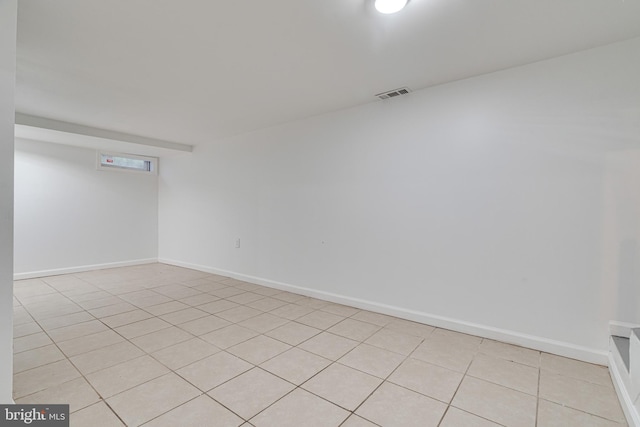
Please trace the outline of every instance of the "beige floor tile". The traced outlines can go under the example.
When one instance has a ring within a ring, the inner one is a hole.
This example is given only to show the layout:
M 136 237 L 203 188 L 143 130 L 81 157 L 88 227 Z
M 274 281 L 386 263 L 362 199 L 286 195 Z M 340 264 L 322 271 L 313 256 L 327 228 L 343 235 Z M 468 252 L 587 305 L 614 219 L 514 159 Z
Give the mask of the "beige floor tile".
M 314 328 L 295 322 L 289 322 L 264 334 L 270 337 L 286 343 L 293 346 L 296 346 L 321 332 L 319 329 Z
M 195 295 L 179 299 L 179 301 L 190 306 L 195 307 L 212 302 L 219 300 L 221 298 L 208 294 L 205 293 L 201 294 Z
M 419 344 L 423 341 L 423 338 L 386 329 L 381 329 L 365 341 L 365 343 L 401 354 L 406 356 L 416 349 Z
M 205 277 L 187 281 L 181 279 L 181 283 L 192 288 L 199 290 L 203 292 L 209 292 L 214 290 L 228 287 L 229 285 L 225 284 L 224 281 L 230 279 L 229 277 L 225 277 L 216 275 L 210 275 L 209 277 Z
M 193 287 L 193 289 L 199 290 L 199 291 L 208 293 L 217 290 L 222 289 L 228 287 L 224 284 L 219 282 L 214 282 L 208 281 L 210 282 L 206 283 L 199 284 Z M 217 297 L 215 297 L 219 299 L 221 298 Z
M 148 423 L 144 424 L 144 427 L 202 427 L 215 425 L 215 427 L 236 427 L 242 424 L 243 420 L 206 395 L 202 395 L 154 419 Z
M 80 427 L 84 426 L 99 427 L 123 427 L 124 425 L 120 420 L 104 402 L 100 402 L 72 414 L 71 413 L 70 421 L 70 425 Z
M 89 374 L 85 377 L 100 394 L 103 398 L 107 398 L 151 380 L 166 374 L 170 371 L 167 368 L 147 355 Z
M 52 314 L 57 315 L 79 311 L 80 306 L 63 295 L 59 293 L 53 293 L 51 294 L 39 295 L 26 298 L 18 298 L 20 303 L 35 317 L 43 318 Z
M 88 301 L 94 299 L 98 299 L 108 297 L 113 295 L 95 286 L 87 283 L 83 286 L 81 286 L 61 292 L 65 296 L 70 299 L 76 302 Z
M 314 311 L 295 320 L 298 322 L 318 329 L 325 330 L 338 323 L 343 320 L 344 320 L 345 316 L 339 316 L 334 314 L 321 311 Z
M 377 427 L 376 425 L 356 415 L 352 415 L 340 426 L 343 427 Z
M 249 421 L 257 427 L 271 427 L 275 426 L 282 427 L 338 427 L 347 417 L 350 413 L 343 409 L 305 391 L 300 389 L 296 389 L 255 417 Z
M 442 403 L 398 386 L 385 382 L 362 405 L 356 412 L 356 414 L 379 425 L 387 427 L 436 427 L 441 419 L 447 407 Z
M 100 308 L 116 304 L 122 303 L 124 301 L 116 296 L 106 294 L 110 296 L 102 298 L 87 300 L 88 301 L 77 302 L 77 304 L 86 310 Z
M 290 320 L 295 320 L 299 318 L 315 311 L 312 307 L 301 306 L 296 304 L 287 304 L 273 310 L 269 313 Z
M 136 309 L 136 310 L 124 312 L 119 314 L 106 317 L 99 319 L 105 324 L 112 328 L 116 328 L 122 326 L 127 325 L 151 318 L 154 316 L 140 309 Z
M 323 304 L 320 310 L 341 316 L 348 317 L 352 316 L 358 313 L 360 310 L 356 308 L 339 304 L 330 303 L 328 304 Z
M 94 317 L 90 314 L 84 311 L 62 316 L 39 320 L 38 322 L 42 328 L 46 330 L 50 330 L 78 323 L 87 321 L 94 320 Z
M 152 353 L 151 356 L 169 368 L 175 370 L 195 362 L 220 351 L 218 348 L 198 338 L 194 338 Z
M 235 325 L 231 325 L 201 336 L 202 339 L 222 349 L 226 349 L 248 340 L 259 335 L 257 332 Z
M 141 299 L 159 295 L 151 290 L 146 289 L 140 290 L 123 293 L 119 296 L 123 300 L 132 302 L 132 303 Z
M 475 348 L 460 346 L 450 343 L 435 342 L 427 339 L 417 347 L 415 351 L 411 353 L 411 357 L 449 369 L 465 373 L 477 352 Z
M 274 329 L 290 322 L 289 320 L 266 313 L 263 313 L 238 323 L 238 325 L 251 329 L 255 331 L 263 334 Z
M 422 338 L 427 338 L 434 332 L 435 328 L 431 326 L 423 324 L 402 319 L 395 318 L 383 328 L 390 330 L 416 336 Z
M 195 296 L 202 294 L 202 292 L 189 287 L 181 285 L 174 284 L 172 285 L 167 285 L 160 287 L 154 288 L 154 291 L 174 299 L 178 299 L 190 297 Z
M 440 328 L 436 328 L 433 332 L 428 338 L 428 339 L 436 341 L 448 342 L 453 343 L 459 346 L 463 346 L 473 348 L 478 348 L 482 341 L 482 338 L 475 336 Z
M 171 301 L 172 299 L 148 289 L 132 292 L 119 295 L 120 298 L 133 304 L 139 307 L 147 307 Z
M 296 301 L 296 304 L 309 307 L 317 310 L 322 308 L 333 303 L 330 302 L 310 297 L 307 297 L 307 298 Z
M 533 367 L 482 354 L 477 354 L 466 374 L 478 378 L 535 396 L 538 394 L 538 369 Z
M 302 383 L 310 378 L 329 365 L 331 362 L 328 360 L 312 353 L 307 352 L 298 348 L 293 348 L 269 360 L 261 365 L 262 368 L 297 385 Z
M 493 422 L 453 407 L 449 407 L 439 427 L 500 427 L 500 425 Z M 564 427 L 570 427 L 569 425 Z
M 396 318 L 382 314 L 364 310 L 357 313 L 350 318 L 362 321 L 383 327 L 387 325 L 392 322 Z
M 204 317 L 201 317 L 197 319 L 185 322 L 178 325 L 178 327 L 196 336 L 200 336 L 225 327 L 231 325 L 230 321 L 225 320 L 213 315 L 208 314 Z
M 83 287 L 88 285 L 88 283 L 78 278 L 73 275 L 59 275 L 57 276 L 53 276 L 42 278 L 42 280 L 52 287 L 56 289 L 61 292 L 72 290 Z
M 535 367 L 540 367 L 540 352 L 535 350 L 504 343 L 487 339 L 484 339 L 479 347 L 479 352 L 495 357 Z
M 178 325 L 201 318 L 209 316 L 209 314 L 203 311 L 193 307 L 189 307 L 189 308 L 159 316 L 163 320 L 174 325 Z
M 144 352 L 129 342 L 123 341 L 109 346 L 75 356 L 70 359 L 81 372 L 86 375 L 118 364 L 137 357 L 144 355 Z
M 541 369 L 540 380 L 540 388 L 539 397 L 544 399 L 611 420 L 618 422 L 624 422 L 625 420 L 616 394 L 613 388 L 560 375 L 547 371 Z
M 256 365 L 262 363 L 291 348 L 289 345 L 265 336 L 263 334 L 243 342 L 227 349 L 227 351 L 247 361 Z
M 606 367 L 550 354 L 546 353 L 541 353 L 541 369 L 553 372 L 561 375 L 570 377 L 584 381 L 586 381 L 613 388 L 613 386 L 609 372 Z
M 62 360 L 57 362 L 52 363 L 19 373 L 13 376 L 13 395 L 14 399 L 26 396 L 64 383 L 80 377 L 78 370 L 67 360 Z
M 56 342 L 60 342 L 89 335 L 110 329 L 98 320 L 90 321 L 67 326 L 48 331 L 48 335 Z
M 340 363 L 362 371 L 380 378 L 385 378 L 404 361 L 405 357 L 399 354 L 365 344 L 361 344 L 350 352 L 337 361 Z
M 246 304 L 249 307 L 266 312 L 273 310 L 288 304 L 284 301 L 283 301 L 268 297 Z
M 261 295 L 270 297 L 274 295 L 278 294 L 282 292 L 281 290 L 264 286 L 259 286 L 257 287 L 252 289 L 251 291 L 253 292 Z
M 136 301 L 131 301 L 131 303 L 141 308 L 145 309 L 152 306 L 172 301 L 172 299 L 163 295 L 156 294 L 154 295 L 134 300 Z
M 99 333 L 89 335 L 58 343 L 59 347 L 67 357 L 70 357 L 78 355 L 125 341 L 120 335 L 111 330 L 107 330 Z
M 85 301 L 112 296 L 113 294 L 94 285 L 89 284 L 85 282 L 85 285 L 76 287 L 72 289 L 61 291 L 61 295 L 62 294 L 68 298 L 76 302 Z
M 460 409 L 501 424 L 516 427 L 534 427 L 536 418 L 536 397 L 494 384 L 467 376 L 463 381 L 451 404 Z
M 290 303 L 294 303 L 301 300 L 307 298 L 304 296 L 299 294 L 288 292 L 280 292 L 272 295 L 273 298 L 279 299 Z
M 101 400 L 99 396 L 84 378 L 76 378 L 76 379 L 54 386 L 33 394 L 17 399 L 15 403 L 22 404 L 69 404 L 72 413 L 95 403 Z
M 407 359 L 398 367 L 388 379 L 388 381 L 446 403 L 450 402 L 463 378 L 463 374 L 453 371 L 415 359 Z
M 265 296 L 250 292 L 247 292 L 243 293 L 226 298 L 230 301 L 240 304 L 246 304 L 265 298 Z
M 28 322 L 18 325 L 14 325 L 13 330 L 13 337 L 18 338 L 44 331 L 40 327 L 36 322 Z
M 595 416 L 570 408 L 540 399 L 538 406 L 538 416 L 537 427 L 565 427 L 569 426 L 590 427 L 626 427 L 626 423 L 621 424 Z
M 23 304 L 31 298 L 46 295 L 56 294 L 59 292 L 54 288 L 41 281 L 40 280 L 37 284 L 34 280 L 30 283 L 26 283 L 23 281 L 15 281 L 14 284 L 14 294 Z
M 537 427 L 626 427 L 607 368 L 414 322 L 220 276 L 162 264 L 150 264 L 16 282 L 14 304 L 15 371 L 14 384 L 17 403 L 71 403 L 73 425 L 124 426 L 84 377 L 95 383 L 102 394 L 119 403 L 119 410 L 130 417 L 128 424 L 156 426 L 204 426 L 215 418 L 215 426 L 239 427 L 339 425 L 345 427 L 436 425 L 452 395 L 456 393 L 439 427 L 467 427 L 528 426 L 538 413 Z M 536 399 L 538 367 L 542 371 L 540 395 L 547 398 Z M 117 328 L 130 342 L 109 328 Z M 231 411 L 238 411 L 248 422 Z
M 128 339 L 134 338 L 167 328 L 171 327 L 172 325 L 158 318 L 152 318 L 122 326 L 114 329 L 116 332 Z
M 123 302 L 116 304 L 94 309 L 88 310 L 89 313 L 98 318 L 103 318 L 132 311 L 137 310 L 137 307 L 129 303 L 123 301 Z
M 230 322 L 234 323 L 241 322 L 261 314 L 263 313 L 259 310 L 258 310 L 245 306 L 240 306 L 234 308 L 217 313 L 216 315 Z
M 227 288 L 222 288 L 209 292 L 211 294 L 221 298 L 227 298 L 240 294 L 245 293 L 245 291 L 244 290 L 233 287 L 225 287 Z
M 302 385 L 302 388 L 328 400 L 337 405 L 350 411 L 355 410 L 382 382 L 382 380 L 354 369 L 335 363 L 318 374 Z
M 172 313 L 177 311 L 186 309 L 190 307 L 189 305 L 174 300 L 145 308 L 145 312 L 146 311 L 156 316 L 160 316 L 165 314 Z
M 177 370 L 178 374 L 193 384 L 201 390 L 206 392 L 252 368 L 252 365 L 237 357 L 225 352 L 220 352 Z
M 28 313 L 24 307 L 20 306 L 13 306 L 13 320 L 14 326 L 34 321 L 33 317 Z
M 52 340 L 49 337 L 46 333 L 42 332 L 37 332 L 37 333 L 13 339 L 13 350 L 14 354 L 21 352 L 26 351 L 53 344 Z
M 64 354 L 54 345 L 49 345 L 15 354 L 13 361 L 13 370 L 14 374 L 47 364 L 65 359 Z
M 208 393 L 213 398 L 245 419 L 249 419 L 257 414 L 294 389 L 294 385 L 275 376 L 259 368 L 254 368 L 227 382 L 219 386 Z
M 194 338 L 195 337 L 188 332 L 187 332 L 174 326 L 132 339 L 131 342 L 148 353 L 151 353 L 166 347 Z
M 368 338 L 380 329 L 379 326 L 364 322 L 347 318 L 328 329 L 327 332 L 328 332 L 361 342 Z
M 300 348 L 319 355 L 333 361 L 337 360 L 357 346 L 359 342 L 342 337 L 325 332 L 323 332 L 297 346 Z
M 172 372 L 107 399 L 109 405 L 129 427 L 138 426 L 200 395 L 199 390 Z
M 255 284 L 247 282 L 243 282 L 245 283 L 238 283 L 233 286 L 237 288 L 244 290 L 248 292 L 253 292 L 258 289 L 262 288 L 262 286 Z

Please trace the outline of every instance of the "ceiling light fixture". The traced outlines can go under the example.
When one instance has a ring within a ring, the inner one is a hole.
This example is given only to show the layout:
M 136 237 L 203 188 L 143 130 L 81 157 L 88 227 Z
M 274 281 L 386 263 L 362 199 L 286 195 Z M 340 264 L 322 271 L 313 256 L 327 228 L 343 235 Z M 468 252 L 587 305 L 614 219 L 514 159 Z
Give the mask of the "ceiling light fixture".
M 381 13 L 386 14 L 390 14 L 395 13 L 403 9 L 407 5 L 408 0 L 375 0 L 375 8 Z

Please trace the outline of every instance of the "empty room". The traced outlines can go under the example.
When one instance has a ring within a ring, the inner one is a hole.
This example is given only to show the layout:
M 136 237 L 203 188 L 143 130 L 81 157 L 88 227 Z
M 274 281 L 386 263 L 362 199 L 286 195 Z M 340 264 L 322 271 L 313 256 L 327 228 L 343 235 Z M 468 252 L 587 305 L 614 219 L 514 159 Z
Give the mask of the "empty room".
M 640 427 L 640 0 L 346 0 L 253 2 L 117 0 L 0 0 L 0 426 L 150 427 Z

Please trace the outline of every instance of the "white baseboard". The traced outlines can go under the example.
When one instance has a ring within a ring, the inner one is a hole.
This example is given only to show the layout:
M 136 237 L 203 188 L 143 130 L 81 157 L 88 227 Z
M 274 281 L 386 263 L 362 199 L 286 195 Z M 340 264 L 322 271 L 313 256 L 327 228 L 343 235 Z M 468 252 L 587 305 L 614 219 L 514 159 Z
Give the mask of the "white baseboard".
M 534 349 L 595 364 L 608 365 L 608 352 L 564 342 L 474 323 L 375 302 L 283 283 L 230 271 L 194 264 L 175 260 L 159 258 L 158 262 L 230 277 L 252 283 L 346 305 L 368 310 L 434 326 Z
M 630 427 L 640 427 L 640 415 L 636 409 L 623 380 L 622 375 L 614 359 L 614 355 L 610 352 L 608 356 L 609 362 L 609 371 L 624 414 Z
M 98 264 L 63 268 L 30 272 L 17 273 L 13 274 L 14 280 L 19 280 L 28 279 L 74 273 L 111 268 L 133 266 L 159 262 L 157 258 L 150 258 L 148 259 L 144 259 Z

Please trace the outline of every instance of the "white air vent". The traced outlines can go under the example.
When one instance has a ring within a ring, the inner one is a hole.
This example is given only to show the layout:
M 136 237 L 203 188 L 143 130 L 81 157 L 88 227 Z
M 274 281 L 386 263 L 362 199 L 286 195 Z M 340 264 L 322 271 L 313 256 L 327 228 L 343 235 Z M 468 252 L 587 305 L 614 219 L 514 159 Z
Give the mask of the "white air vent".
M 411 92 L 409 88 L 405 87 L 397 89 L 395 89 L 391 91 L 381 93 L 374 95 L 377 97 L 381 99 L 386 99 L 395 97 L 403 95 L 405 95 Z

